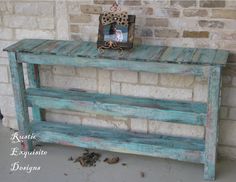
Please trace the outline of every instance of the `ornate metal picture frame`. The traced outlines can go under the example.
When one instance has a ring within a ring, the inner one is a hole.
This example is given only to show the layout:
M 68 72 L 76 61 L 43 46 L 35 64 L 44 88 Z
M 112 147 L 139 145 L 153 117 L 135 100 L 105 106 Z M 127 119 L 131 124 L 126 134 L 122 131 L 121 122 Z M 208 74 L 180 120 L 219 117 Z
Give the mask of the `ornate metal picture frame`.
M 98 35 L 97 46 L 100 51 L 106 49 L 113 49 L 123 51 L 121 50 L 127 49 L 131 49 L 133 46 L 134 35 L 135 25 L 135 15 L 128 15 L 128 13 L 124 11 L 121 11 L 117 4 L 112 4 L 114 5 L 110 8 L 111 12 L 105 12 L 99 16 L 99 26 Z

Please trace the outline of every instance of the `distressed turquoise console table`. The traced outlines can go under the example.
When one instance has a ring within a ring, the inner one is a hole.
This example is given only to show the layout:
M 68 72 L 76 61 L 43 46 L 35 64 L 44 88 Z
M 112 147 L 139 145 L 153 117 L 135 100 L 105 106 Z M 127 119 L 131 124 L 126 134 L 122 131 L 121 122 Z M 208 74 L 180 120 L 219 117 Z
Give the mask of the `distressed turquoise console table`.
M 98 53 L 95 43 L 88 42 L 26 39 L 18 42 L 4 50 L 8 52 L 15 99 L 17 119 L 19 127 L 19 131 L 21 135 L 35 134 L 39 141 L 55 143 L 120 152 L 139 154 L 158 157 L 168 158 L 205 164 L 204 165 L 204 175 L 205 179 L 213 180 L 215 176 L 217 138 L 217 127 L 219 104 L 220 81 L 221 67 L 225 65 L 228 57 L 228 52 L 221 50 L 167 47 L 142 45 L 134 47 L 133 50 L 125 51 L 123 55 L 119 55 L 116 51 L 107 51 L 102 56 Z M 108 69 L 122 69 L 136 71 L 144 71 L 148 72 L 190 75 L 194 75 L 208 78 L 208 84 L 209 90 L 207 103 L 154 99 L 115 95 L 111 95 L 50 88 L 41 88 L 39 82 L 38 65 L 62 65 L 80 67 L 90 67 Z M 135 133 L 116 129 L 108 129 L 77 125 L 63 124 L 59 123 L 42 121 L 41 110 L 42 109 L 65 109 L 113 116 L 145 118 L 155 120 L 178 123 L 183 123 L 193 125 L 200 125 L 205 127 L 205 139 L 198 139 L 150 134 Z M 26 63 L 30 85 L 29 89 L 25 89 L 22 63 Z M 32 140 L 25 140 L 22 144 L 22 150 L 32 150 Z M 29 123 L 28 107 L 33 107 L 33 121 Z

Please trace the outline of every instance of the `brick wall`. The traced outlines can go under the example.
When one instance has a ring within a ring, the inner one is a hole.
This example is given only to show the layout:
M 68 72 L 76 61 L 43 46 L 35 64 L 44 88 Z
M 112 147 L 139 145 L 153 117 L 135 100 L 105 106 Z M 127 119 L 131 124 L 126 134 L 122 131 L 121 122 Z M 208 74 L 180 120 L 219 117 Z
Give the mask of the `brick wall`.
M 136 14 L 135 43 L 190 47 L 201 47 L 227 49 L 231 52 L 229 63 L 223 71 L 222 88 L 222 100 L 220 116 L 220 154 L 227 157 L 236 158 L 236 65 L 236 40 L 236 1 L 228 0 L 118 0 L 123 10 L 128 10 L 130 14 Z M 7 1 L 0 1 L 0 50 L 18 40 L 25 38 L 38 38 L 83 40 L 96 41 L 98 28 L 98 16 L 103 10 L 108 10 L 114 0 L 79 0 L 75 1 L 51 0 L 11 0 Z M 207 81 L 197 77 L 189 76 L 185 77 L 177 75 L 165 74 L 155 74 L 140 72 L 118 71 L 112 71 L 90 68 L 82 69 L 70 67 L 52 66 L 44 66 L 40 68 L 41 84 L 45 86 L 52 86 L 66 88 L 78 88 L 101 93 L 127 95 L 157 98 L 199 101 L 205 102 L 207 98 Z M 115 127 L 127 130 L 154 133 L 162 133 L 180 136 L 190 136 L 200 138 L 204 137 L 204 128 L 196 126 L 183 125 L 129 118 L 106 117 L 92 114 L 50 110 L 46 112 L 46 120 L 92 125 L 107 127 Z M 9 71 L 7 56 L 5 52 L 0 51 L 0 108 L 4 116 L 4 125 L 9 127 L 16 128 L 14 102 Z

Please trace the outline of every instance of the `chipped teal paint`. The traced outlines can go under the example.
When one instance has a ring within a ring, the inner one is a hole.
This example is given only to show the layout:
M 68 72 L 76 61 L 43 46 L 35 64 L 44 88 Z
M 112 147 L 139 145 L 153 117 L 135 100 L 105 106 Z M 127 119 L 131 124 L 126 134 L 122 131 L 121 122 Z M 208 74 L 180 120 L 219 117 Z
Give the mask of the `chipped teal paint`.
M 137 154 L 175 159 L 183 161 L 189 161 L 199 163 L 204 163 L 204 140 L 176 137 L 172 137 L 159 135 L 149 134 L 135 133 L 114 129 L 100 128 L 78 125 L 63 124 L 50 122 L 42 122 L 40 123 L 36 123 L 32 125 L 33 132 L 37 137 L 40 141 L 52 143 L 56 143 L 68 145 L 78 146 L 86 148 L 92 148 L 118 152 Z
M 9 52 L 9 56 L 15 99 L 17 115 L 17 119 L 21 134 L 30 134 L 32 128 L 40 141 L 54 143 L 78 146 L 88 148 L 94 148 L 119 152 L 139 154 L 195 162 L 204 164 L 204 178 L 208 180 L 214 180 L 215 178 L 217 135 L 219 102 L 220 74 L 221 67 L 226 64 L 228 56 L 228 52 L 223 50 L 188 48 L 142 45 L 136 45 L 132 50 L 124 51 L 122 56 L 115 51 L 110 50 L 101 55 L 96 48 L 96 43 L 88 42 L 72 41 L 28 39 L 20 41 L 4 50 Z M 194 75 L 204 77 L 209 76 L 208 85 L 209 91 L 207 104 L 194 102 L 188 102 L 140 98 L 125 96 L 112 95 L 56 89 L 40 88 L 38 75 L 34 65 L 62 65 L 80 67 L 93 67 L 114 70 L 118 69 L 134 71 L 141 71 L 157 73 L 165 73 L 189 75 Z M 106 115 L 129 117 L 134 117 L 159 120 L 170 122 L 204 126 L 206 133 L 204 140 L 148 134 L 135 133 L 113 129 L 97 128 L 76 125 L 71 125 L 46 122 L 42 122 L 39 108 L 67 109 L 77 111 L 82 111 Z M 30 85 L 31 88 L 25 90 L 24 85 L 22 63 L 27 63 Z M 30 130 L 27 106 L 33 106 L 33 117 L 35 122 L 32 123 Z M 25 141 L 25 149 L 32 149 L 31 141 Z
M 221 67 L 217 66 L 211 69 L 209 75 L 208 86 L 209 90 L 208 95 L 208 108 L 206 126 L 206 134 L 205 139 L 206 137 L 205 148 L 205 157 L 204 174 L 204 178 L 207 180 L 213 180 L 215 179 L 216 157 L 216 152 L 218 132 L 218 121 L 219 101 L 220 83 Z
M 19 130 L 20 135 L 27 135 L 31 134 L 29 123 L 29 118 L 28 109 L 26 101 L 25 93 L 25 89 L 23 69 L 22 63 L 17 63 L 16 61 L 16 57 L 14 52 L 9 52 L 8 54 L 9 58 L 9 62 L 11 74 L 13 90 L 14 94 L 15 102 L 16 114 Z M 32 150 L 32 141 L 30 140 L 23 140 L 25 141 L 21 143 L 22 150 Z
M 27 64 L 27 70 L 28 74 L 29 86 L 32 88 L 39 88 L 40 86 L 39 74 L 39 70 L 38 65 L 31 64 Z M 32 110 L 33 118 L 35 121 L 39 121 L 42 120 L 41 113 L 41 112 L 40 108 L 36 106 L 32 106 Z
M 57 89 L 28 89 L 27 94 L 27 101 L 30 106 L 36 106 L 47 109 L 65 109 L 84 112 L 94 113 L 102 115 L 108 115 L 122 117 L 127 117 L 144 118 L 152 120 L 156 120 L 169 122 L 190 124 L 197 125 L 204 125 L 206 120 L 206 104 L 188 102 L 166 101 L 154 99 L 137 98 L 125 96 L 108 96 L 103 94 L 87 93 L 80 92 L 74 91 L 60 91 Z

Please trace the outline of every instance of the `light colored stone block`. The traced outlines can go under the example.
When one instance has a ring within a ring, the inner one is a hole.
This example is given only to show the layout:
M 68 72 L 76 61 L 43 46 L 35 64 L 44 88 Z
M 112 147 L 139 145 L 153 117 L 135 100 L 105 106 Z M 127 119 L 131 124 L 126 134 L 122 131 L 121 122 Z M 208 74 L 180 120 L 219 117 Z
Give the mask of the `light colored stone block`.
M 197 83 L 194 84 L 194 89 L 193 100 L 196 101 L 203 102 L 207 102 L 208 94 L 208 85 Z
M 67 6 L 67 2 L 63 1 L 56 1 L 56 25 L 57 39 L 68 40 L 69 40 L 69 26 L 67 16 L 68 18 Z
M 183 88 L 185 87 L 189 87 L 193 84 L 194 80 L 194 76 L 186 76 L 170 74 L 161 74 L 160 77 L 160 84 L 164 86 L 175 87 L 179 87 Z
M 18 14 L 30 16 L 51 16 L 51 18 L 54 14 L 54 3 L 52 2 L 16 2 L 15 5 L 15 13 Z
M 111 82 L 111 93 L 114 94 L 120 95 L 121 93 L 121 84 L 118 82 Z
M 79 76 L 79 77 L 90 78 L 96 78 L 97 76 L 97 69 L 95 68 L 77 68 L 76 71 Z
M 204 138 L 204 127 L 200 126 L 189 125 L 185 124 L 180 124 L 164 122 L 150 120 L 149 123 L 149 132 L 152 133 L 167 135 L 172 136 L 180 136 L 196 138 Z
M 13 91 L 11 83 L 0 83 L 0 95 L 4 95 L 11 96 L 13 95 Z
M 142 97 L 151 97 L 161 99 L 166 99 L 185 100 L 191 100 L 192 98 L 192 89 L 188 89 L 172 88 L 168 88 L 151 86 L 141 85 L 137 85 L 122 83 L 121 89 L 121 93 L 125 95 L 135 96 Z
M 138 74 L 137 72 L 125 71 L 113 71 L 112 74 L 112 79 L 113 81 L 122 82 L 133 83 L 137 83 L 138 81 Z
M 111 71 L 105 70 L 98 70 L 98 90 L 101 94 L 102 93 L 110 94 L 111 87 L 110 72 Z
M 234 88 L 226 87 L 222 89 L 222 103 L 223 105 L 232 106 L 236 106 L 236 98 L 235 94 L 236 92 L 236 88 Z
M 37 28 L 37 21 L 36 17 L 24 16 L 11 15 L 7 15 L 3 17 L 3 21 L 5 26 L 11 28 L 18 28 L 33 29 Z
M 54 18 L 37 18 L 38 25 L 39 29 L 52 30 L 55 28 L 54 25 Z
M 235 141 L 236 135 L 236 122 L 233 122 L 229 120 L 225 120 L 220 122 L 220 134 L 219 143 L 222 144 L 232 146 L 236 146 L 236 139 Z
M 236 122 L 236 108 L 230 108 L 229 111 L 229 119 L 235 120 Z
M 49 86 L 53 84 L 54 82 L 54 78 L 51 70 L 46 70 L 40 69 L 40 84 L 43 86 Z
M 236 86 L 236 77 L 233 77 L 232 84 L 234 86 Z
M 218 152 L 221 157 L 226 158 L 233 160 L 235 160 L 236 158 L 236 147 L 232 146 L 219 145 L 217 149 L 218 149 Z
M 81 118 L 79 116 L 71 115 L 67 115 L 62 113 L 61 115 L 61 113 L 47 112 L 46 113 L 46 121 L 60 122 L 64 123 L 77 124 L 81 124 Z
M 67 88 L 67 89 L 71 88 L 87 90 L 92 91 L 96 91 L 97 89 L 97 80 L 89 78 L 72 77 L 68 76 L 54 75 L 54 80 L 52 85 L 50 86 L 54 86 L 60 88 Z
M 15 109 L 14 99 L 13 96 L 1 96 L 0 94 L 0 106 L 2 114 L 7 116 L 14 117 L 15 117 L 16 114 Z
M 16 29 L 16 39 L 18 40 L 26 38 L 33 38 L 50 39 L 54 39 L 55 37 L 55 32 L 46 30 L 32 30 L 20 29 Z
M 59 75 L 65 75 L 72 76 L 76 74 L 75 68 L 74 67 L 66 66 L 53 66 L 53 73 Z
M 138 132 L 147 133 L 148 128 L 148 124 L 146 119 L 133 118 L 132 117 L 130 121 L 131 123 L 131 131 Z
M 0 27 L 0 39 L 3 40 L 9 40 L 13 39 L 13 30 L 8 28 L 4 28 Z
M 0 66 L 0 83 L 8 83 L 9 81 L 8 67 L 6 66 Z
M 227 119 L 228 117 L 228 108 L 226 107 L 221 106 L 220 109 L 220 118 L 223 119 Z
M 158 82 L 158 74 L 145 72 L 140 72 L 139 75 L 140 73 L 139 77 L 140 75 L 140 83 L 143 84 L 151 84 L 156 85 Z
M 101 119 L 94 118 L 88 117 L 84 118 L 83 117 L 82 123 L 83 125 L 94 126 L 108 128 L 114 128 L 113 123 L 112 125 L 111 121 L 108 121 Z

